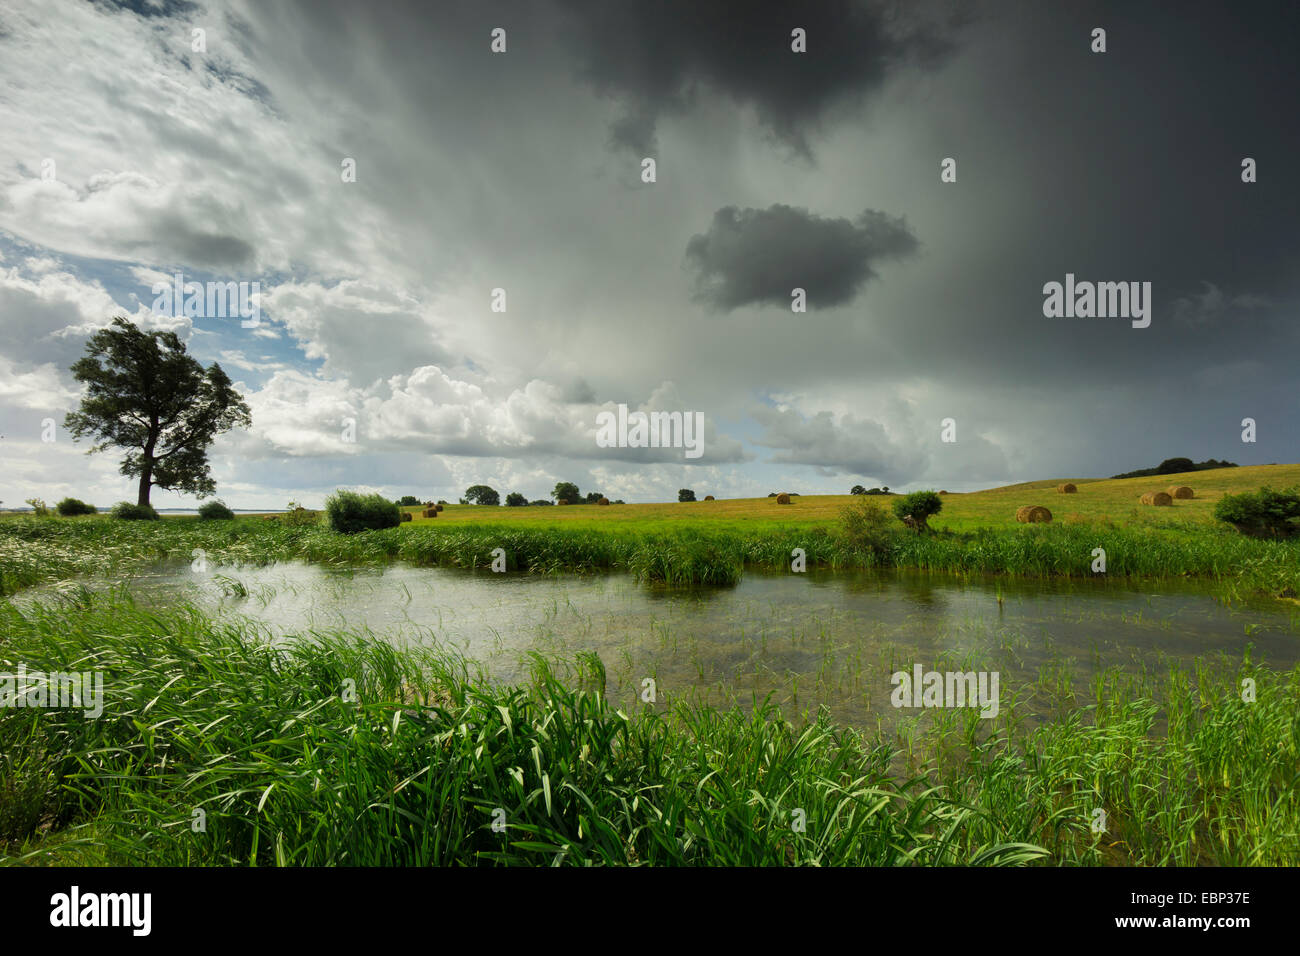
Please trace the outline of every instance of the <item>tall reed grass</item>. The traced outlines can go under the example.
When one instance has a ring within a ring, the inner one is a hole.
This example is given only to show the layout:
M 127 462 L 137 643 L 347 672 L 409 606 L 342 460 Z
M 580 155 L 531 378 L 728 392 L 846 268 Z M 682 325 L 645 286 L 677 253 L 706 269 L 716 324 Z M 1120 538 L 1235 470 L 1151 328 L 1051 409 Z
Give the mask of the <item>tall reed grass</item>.
M 98 721 L 73 710 L 0 709 L 0 861 L 185 865 L 988 864 L 1299 864 L 1300 669 L 1278 673 L 1242 663 L 1135 677 L 1111 671 L 1098 678 L 1096 707 L 1064 709 L 1056 720 L 1032 728 L 1014 701 L 1062 694 L 1066 675 L 1045 673 L 1038 684 L 1015 690 L 996 721 L 975 721 L 970 711 L 949 711 L 900 751 L 900 740 L 836 727 L 825 714 L 798 724 L 763 702 L 723 709 L 680 703 L 625 712 L 606 701 L 603 664 L 591 654 L 565 664 L 534 658 L 532 679 L 518 686 L 493 684 L 466 662 L 428 647 L 395 648 L 364 632 L 328 631 L 279 645 L 246 620 L 212 620 L 190 605 L 145 610 L 124 594 L 78 591 L 61 602 L 23 607 L 0 602 L 0 670 L 104 671 L 107 700 Z M 1241 680 L 1256 681 L 1255 701 L 1242 701 Z M 1091 829 L 1098 808 L 1107 814 L 1104 832 Z

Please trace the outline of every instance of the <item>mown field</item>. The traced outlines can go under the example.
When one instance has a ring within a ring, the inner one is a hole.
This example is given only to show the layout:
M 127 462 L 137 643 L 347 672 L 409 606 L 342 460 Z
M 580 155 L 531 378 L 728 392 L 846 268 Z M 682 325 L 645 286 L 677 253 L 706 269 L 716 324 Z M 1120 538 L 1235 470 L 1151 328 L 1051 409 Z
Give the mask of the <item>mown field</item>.
M 931 521 L 933 528 L 966 531 L 987 527 L 1015 527 L 1015 510 L 1022 505 L 1047 506 L 1056 522 L 1096 522 L 1160 528 L 1214 525 L 1212 513 L 1215 502 L 1226 493 L 1250 492 L 1268 484 L 1277 489 L 1300 485 L 1300 463 L 1218 469 L 1150 478 L 1116 479 L 1061 478 L 1030 482 L 970 493 L 944 495 L 943 512 Z M 772 497 L 707 501 L 599 506 L 587 505 L 512 508 L 447 505 L 437 519 L 422 519 L 417 508 L 403 509 L 414 513 L 414 524 L 503 523 L 529 527 L 536 523 L 599 526 L 632 524 L 659 528 L 684 523 L 701 526 L 742 528 L 758 524 L 815 526 L 834 522 L 845 504 L 855 500 L 854 496 L 797 496 L 789 506 L 777 505 Z M 1139 499 L 1143 493 L 1180 485 L 1192 486 L 1197 497 L 1165 507 L 1143 506 Z M 1076 494 L 1058 494 L 1056 487 L 1069 481 L 1079 488 Z M 892 496 L 872 496 L 888 508 Z M 695 493 L 702 498 L 708 491 L 698 486 Z

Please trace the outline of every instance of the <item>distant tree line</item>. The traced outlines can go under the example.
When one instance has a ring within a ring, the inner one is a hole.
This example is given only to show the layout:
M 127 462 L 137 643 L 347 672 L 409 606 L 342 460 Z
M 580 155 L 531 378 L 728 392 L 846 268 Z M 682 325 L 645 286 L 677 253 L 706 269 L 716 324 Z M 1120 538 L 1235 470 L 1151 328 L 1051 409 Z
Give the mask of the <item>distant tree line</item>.
M 552 493 L 552 497 L 567 504 L 594 504 L 602 500 L 604 496 L 599 492 L 589 492 L 583 495 L 576 484 L 571 482 L 558 482 Z M 484 484 L 476 484 L 469 487 L 459 501 L 460 505 L 469 504 L 483 506 L 501 506 L 501 497 L 498 491 Z M 554 505 L 553 501 L 546 499 L 528 500 L 524 494 L 516 491 L 506 494 L 504 504 L 508 507 L 547 506 Z M 405 495 L 394 502 L 400 507 L 415 507 L 423 503 L 413 495 Z M 620 499 L 611 503 L 624 504 L 624 500 Z
M 1157 467 L 1137 470 L 1112 476 L 1115 479 L 1156 476 L 1221 468 L 1238 467 L 1237 463 L 1212 459 L 1197 463 L 1186 457 L 1178 457 L 1165 460 Z

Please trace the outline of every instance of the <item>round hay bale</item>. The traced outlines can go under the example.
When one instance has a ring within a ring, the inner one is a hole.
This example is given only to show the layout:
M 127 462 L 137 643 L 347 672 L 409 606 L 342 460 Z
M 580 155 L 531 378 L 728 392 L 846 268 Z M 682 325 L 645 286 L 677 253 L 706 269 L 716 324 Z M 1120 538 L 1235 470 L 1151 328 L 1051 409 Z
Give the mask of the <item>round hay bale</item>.
M 599 506 L 607 506 L 611 503 L 606 497 L 602 497 L 595 503 Z
M 781 493 L 776 496 L 776 503 L 780 505 L 787 505 L 791 504 L 791 498 L 789 494 L 785 493 Z
M 941 495 L 946 495 L 950 493 L 946 490 L 943 490 L 939 491 L 940 496 Z
M 1190 499 L 1194 498 L 1194 492 L 1192 488 L 1188 486 L 1172 486 L 1167 489 L 1167 493 L 1174 499 Z
M 400 521 L 403 522 L 413 521 L 413 516 L 411 512 L 402 511 Z
M 442 512 L 444 509 L 444 505 L 440 504 L 436 504 L 438 505 L 433 506 L 437 512 Z
M 439 515 L 436 506 L 433 508 L 426 508 L 422 513 L 423 518 L 435 518 Z
M 1020 523 L 1049 523 L 1052 519 L 1052 515 L 1049 509 L 1042 506 L 1025 505 L 1019 508 L 1016 513 L 1016 520 Z
M 556 505 L 568 505 L 569 503 L 567 499 L 561 499 L 556 500 Z
M 1153 506 L 1168 506 L 1172 505 L 1172 496 L 1165 492 L 1158 491 L 1145 493 L 1141 497 L 1142 504 Z
M 711 501 L 715 500 L 715 497 L 711 495 L 706 495 L 704 499 L 703 500 L 707 501 Z
M 1075 484 L 1067 482 L 1057 486 L 1057 493 L 1068 494 L 1077 493 L 1077 488 Z

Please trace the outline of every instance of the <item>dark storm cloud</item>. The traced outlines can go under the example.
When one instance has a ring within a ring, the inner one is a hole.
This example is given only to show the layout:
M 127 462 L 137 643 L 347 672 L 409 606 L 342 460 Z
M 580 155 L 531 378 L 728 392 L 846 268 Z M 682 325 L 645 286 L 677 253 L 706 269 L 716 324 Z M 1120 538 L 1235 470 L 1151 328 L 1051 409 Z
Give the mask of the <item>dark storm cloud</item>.
M 700 86 L 755 108 L 761 121 L 779 138 L 806 156 L 809 151 L 806 136 L 835 104 L 854 101 L 881 86 L 889 72 L 908 61 L 930 66 L 944 59 L 955 47 L 950 33 L 961 21 L 953 16 L 945 25 L 922 22 L 911 12 L 906 19 L 894 5 L 836 0 L 794 5 L 776 0 L 757 2 L 707 2 L 684 0 L 650 3 L 614 4 L 604 0 L 560 0 L 576 17 L 571 34 L 583 63 L 583 76 L 599 91 L 619 100 L 626 111 L 610 131 L 614 144 L 645 156 L 653 151 L 657 118 L 689 108 Z M 807 53 L 792 52 L 792 30 L 806 30 Z
M 697 272 L 699 299 L 722 311 L 755 304 L 791 305 L 792 288 L 804 288 L 810 309 L 834 307 L 850 301 L 864 282 L 877 275 L 872 266 L 880 260 L 905 256 L 915 251 L 919 244 L 904 220 L 873 210 L 866 210 L 855 220 L 819 217 L 805 209 L 775 204 L 764 210 L 726 207 L 717 211 L 707 233 L 693 236 L 686 247 L 687 262 Z

